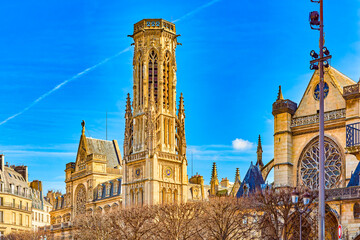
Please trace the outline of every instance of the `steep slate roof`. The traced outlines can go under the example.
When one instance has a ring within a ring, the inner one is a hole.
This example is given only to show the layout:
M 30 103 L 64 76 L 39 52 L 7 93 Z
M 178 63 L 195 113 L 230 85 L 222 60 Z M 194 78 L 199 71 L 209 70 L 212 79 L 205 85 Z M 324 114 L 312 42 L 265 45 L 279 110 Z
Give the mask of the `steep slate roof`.
M 255 191 L 257 189 L 261 189 L 261 185 L 265 183 L 258 165 L 253 165 L 252 161 L 251 164 L 246 174 L 244 179 L 241 184 L 239 189 L 236 195 L 238 198 L 243 196 L 244 192 L 244 184 L 247 184 L 249 188 L 249 193 L 251 193 Z
M 88 154 L 93 154 L 91 153 L 106 155 L 107 163 L 107 167 L 109 168 L 113 168 L 119 165 L 121 160 L 121 157 L 118 145 L 116 141 L 115 140 L 111 141 L 104 140 L 91 138 L 90 137 L 86 137 L 86 141 L 88 149 Z
M 360 171 L 360 162 L 359 162 L 354 172 L 352 173 L 351 178 L 347 186 L 347 187 L 358 186 L 359 186 L 359 179 L 360 175 L 359 177 Z

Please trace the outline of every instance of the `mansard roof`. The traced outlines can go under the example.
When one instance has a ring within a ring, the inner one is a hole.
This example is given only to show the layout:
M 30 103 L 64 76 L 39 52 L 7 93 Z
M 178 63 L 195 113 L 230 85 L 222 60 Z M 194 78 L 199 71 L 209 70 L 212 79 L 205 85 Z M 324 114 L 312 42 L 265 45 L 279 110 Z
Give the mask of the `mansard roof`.
M 359 176 L 360 172 L 360 162 L 359 162 L 354 172 L 352 173 L 351 178 L 347 186 L 347 187 L 358 186 L 360 185 L 359 182 L 360 174 Z
M 265 182 L 262 176 L 260 169 L 258 165 L 253 165 L 252 161 L 251 164 L 244 178 L 236 195 L 236 197 L 242 197 L 244 194 L 244 188 L 245 184 L 248 189 L 248 193 L 250 193 L 254 192 L 258 189 L 261 189 L 262 185 L 266 183 Z
M 96 139 L 88 137 L 86 137 L 86 139 L 88 150 L 87 154 L 97 154 L 106 155 L 107 163 L 107 167 L 109 168 L 113 168 L 121 164 L 121 157 L 118 145 L 116 140 L 109 141 L 107 140 Z

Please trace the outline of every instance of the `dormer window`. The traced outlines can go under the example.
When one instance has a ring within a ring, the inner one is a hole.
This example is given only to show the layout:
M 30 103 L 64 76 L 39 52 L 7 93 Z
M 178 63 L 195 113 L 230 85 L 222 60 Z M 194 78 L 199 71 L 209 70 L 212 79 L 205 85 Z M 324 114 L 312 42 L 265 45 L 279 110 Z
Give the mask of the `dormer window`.
M 113 184 L 113 195 L 116 195 L 118 192 L 118 183 L 117 182 Z
M 111 186 L 110 182 L 106 187 L 106 196 L 109 196 L 110 194 Z
M 14 194 L 15 188 L 16 187 L 12 184 L 10 184 L 11 193 Z

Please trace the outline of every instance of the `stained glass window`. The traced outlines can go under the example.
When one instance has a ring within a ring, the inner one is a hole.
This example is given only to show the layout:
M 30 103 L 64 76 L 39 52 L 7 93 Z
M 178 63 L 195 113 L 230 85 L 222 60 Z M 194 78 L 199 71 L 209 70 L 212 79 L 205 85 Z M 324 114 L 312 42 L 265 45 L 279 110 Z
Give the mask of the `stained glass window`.
M 317 100 L 319 100 L 320 94 L 320 83 L 318 83 L 315 88 L 314 91 L 314 98 Z M 325 81 L 324 84 L 324 99 L 326 98 L 329 92 L 329 87 L 327 83 Z

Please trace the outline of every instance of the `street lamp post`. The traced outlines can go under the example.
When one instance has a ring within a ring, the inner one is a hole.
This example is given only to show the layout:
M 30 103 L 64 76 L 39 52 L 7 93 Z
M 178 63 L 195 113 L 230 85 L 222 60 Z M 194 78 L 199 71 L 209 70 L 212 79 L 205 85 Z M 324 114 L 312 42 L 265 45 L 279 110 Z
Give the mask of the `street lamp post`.
M 318 236 L 319 240 L 325 240 L 325 190 L 324 167 L 325 158 L 324 153 L 324 66 L 329 67 L 328 59 L 332 58 L 330 54 L 326 47 L 324 47 L 323 14 L 323 0 L 311 0 L 311 2 L 315 2 L 320 4 L 320 14 L 316 11 L 310 12 L 310 25 L 312 29 L 319 30 L 320 32 L 319 46 L 320 50 L 320 57 L 316 54 L 314 50 L 309 54 L 314 58 L 310 63 L 310 69 L 315 70 L 319 69 L 320 73 L 320 81 L 319 85 L 320 89 L 319 104 L 319 151 L 319 192 L 319 234 Z
M 292 202 L 295 206 L 295 208 L 299 214 L 300 216 L 300 221 L 299 232 L 300 238 L 298 239 L 302 240 L 302 214 L 304 214 L 308 209 L 308 205 L 310 201 L 310 197 L 309 193 L 306 192 L 303 196 L 304 209 L 300 209 L 298 205 L 299 193 L 296 189 L 295 189 L 291 195 L 292 195 Z

